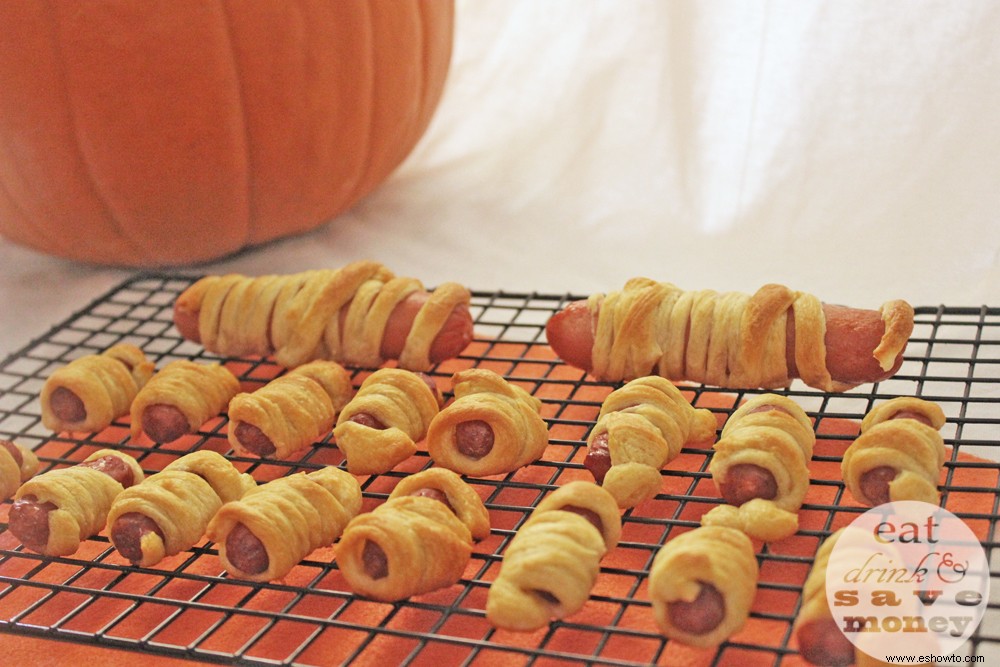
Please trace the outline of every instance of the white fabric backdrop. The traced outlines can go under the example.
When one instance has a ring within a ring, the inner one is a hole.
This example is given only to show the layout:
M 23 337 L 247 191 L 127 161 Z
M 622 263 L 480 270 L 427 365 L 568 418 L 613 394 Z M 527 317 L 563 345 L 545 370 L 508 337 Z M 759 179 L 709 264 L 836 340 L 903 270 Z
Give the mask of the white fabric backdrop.
M 182 269 L 186 272 L 289 272 L 370 257 L 431 284 L 454 279 L 474 288 L 586 293 L 618 289 L 627 278 L 640 274 L 692 288 L 751 291 L 771 280 L 814 293 L 826 301 L 873 308 L 888 298 L 906 298 L 916 305 L 1000 305 L 1000 41 L 1000 2 L 854 1 L 459 0 L 453 65 L 439 112 L 415 152 L 383 187 L 352 210 L 318 231 L 211 264 Z M 128 272 L 51 259 L 0 240 L 0 356 L 5 356 L 128 276 Z

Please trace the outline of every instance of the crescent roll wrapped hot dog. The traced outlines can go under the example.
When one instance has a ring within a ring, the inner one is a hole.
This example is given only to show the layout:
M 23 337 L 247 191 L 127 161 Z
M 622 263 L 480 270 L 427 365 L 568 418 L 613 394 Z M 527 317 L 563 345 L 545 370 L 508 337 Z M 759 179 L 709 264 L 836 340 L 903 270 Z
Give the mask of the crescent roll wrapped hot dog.
M 836 548 L 836 557 L 842 563 L 862 563 L 872 557 L 872 550 L 867 545 L 869 537 L 859 537 L 857 528 L 849 526 L 833 533 L 819 546 L 813 565 L 804 583 L 801 604 L 793 626 L 793 631 L 802 657 L 810 663 L 822 667 L 845 667 L 852 664 L 861 667 L 889 664 L 868 654 L 849 640 L 832 614 L 828 594 L 827 572 Z M 921 614 L 919 610 L 914 608 L 917 601 L 904 599 L 897 611 L 906 618 Z M 923 637 L 913 636 L 915 653 L 921 654 Z M 887 557 L 896 562 L 902 562 L 902 556 L 886 545 L 892 555 Z M 870 635 L 872 646 L 878 642 L 877 636 Z
M 113 502 L 107 520 L 110 539 L 117 550 L 135 565 L 149 568 L 167 557 L 189 549 L 202 539 L 209 522 L 224 503 L 238 500 L 256 485 L 252 477 L 239 471 L 223 456 L 211 450 L 201 450 L 181 457 L 168 465 L 160 472 L 149 476 L 143 483 L 124 490 Z
M 10 498 L 17 490 L 20 485 L 35 475 L 39 467 L 39 462 L 34 452 L 9 440 L 0 440 L 0 501 Z
M 749 400 L 734 412 L 725 425 L 709 466 L 709 470 L 726 504 L 714 508 L 703 516 L 702 525 L 722 525 L 741 529 L 753 537 L 767 541 L 775 541 L 793 534 L 798 528 L 798 512 L 809 486 L 808 462 L 812 459 L 815 436 L 810 420 L 800 406 L 788 398 L 774 394 L 765 394 Z
M 820 544 L 811 569 L 803 585 L 800 607 L 792 628 L 802 657 L 810 663 L 822 667 L 845 667 L 852 664 L 861 667 L 885 666 L 890 664 L 874 656 L 885 636 L 875 632 L 858 632 L 855 636 L 856 644 L 846 637 L 844 624 L 847 620 L 843 612 L 854 607 L 832 604 L 838 612 L 838 618 L 833 617 L 827 571 L 833 566 L 836 580 L 840 580 L 848 572 L 879 555 L 878 562 L 898 564 L 906 562 L 904 556 L 892 542 L 882 542 L 877 550 L 873 548 L 872 533 L 868 530 L 849 525 L 836 531 Z M 903 596 L 893 604 L 893 613 L 903 618 L 920 617 L 922 604 L 917 597 Z M 930 653 L 936 644 L 933 634 L 916 632 L 908 634 L 915 655 Z M 876 585 L 870 586 L 862 594 L 871 594 Z
M 476 505 L 471 496 L 479 497 L 470 487 L 465 491 L 457 491 L 465 483 L 453 473 L 454 477 L 437 476 L 446 471 L 428 475 L 429 471 L 412 476 L 418 478 L 402 488 L 397 486 L 387 501 L 369 513 L 360 515 L 351 521 L 344 533 L 338 548 L 337 560 L 342 572 L 355 593 L 381 601 L 397 601 L 453 585 L 459 580 L 470 558 L 473 540 L 472 530 L 483 536 L 482 518 L 478 506 L 463 519 L 451 503 L 460 500 Z M 422 489 L 433 489 L 446 483 L 452 492 L 443 491 L 444 500 L 434 493 L 417 493 Z
M 49 471 L 26 481 L 18 490 L 9 514 L 9 529 L 27 548 L 42 554 L 52 556 L 67 556 L 76 552 L 82 541 L 98 533 L 104 528 L 107 516 L 113 501 L 123 490 L 143 480 L 143 471 L 135 459 L 128 455 L 114 450 L 104 449 L 94 452 L 82 462 L 74 466 Z
M 176 359 L 165 366 L 139 391 L 131 405 L 131 437 L 136 438 L 143 432 L 156 443 L 169 443 L 189 433 L 194 433 L 209 419 L 225 410 L 229 402 L 240 390 L 239 381 L 229 370 L 217 363 L 208 364 Z
M 488 369 L 469 369 L 455 373 L 452 379 L 455 400 L 434 417 L 429 426 L 427 444 L 431 458 L 439 465 L 460 473 L 473 476 L 486 476 L 514 471 L 539 459 L 548 445 L 548 428 L 540 413 L 541 401 L 520 387 L 512 384 L 498 374 Z
M 649 591 L 657 624 L 665 636 L 695 647 L 712 647 L 721 643 L 742 627 L 748 617 L 755 596 L 758 577 L 758 567 L 752 543 L 746 535 L 735 529 L 718 526 L 703 526 L 680 535 L 668 541 L 656 555 L 650 570 Z
M 122 343 L 113 346 L 102 353 L 81 357 L 52 373 L 43 385 L 40 397 L 43 425 L 54 431 L 99 431 L 110 425 L 115 419 L 127 415 L 135 396 L 153 374 L 154 366 L 139 348 L 133 345 Z
M 377 367 L 387 359 L 396 359 L 402 368 L 425 371 L 433 364 L 457 356 L 472 339 L 472 322 L 469 310 L 470 291 L 455 283 L 444 283 L 430 294 L 417 279 L 397 277 L 383 265 L 373 261 L 359 261 L 336 270 L 314 270 L 290 275 L 250 277 L 235 274 L 202 278 L 180 295 L 175 305 L 174 321 L 182 336 L 222 355 L 273 355 L 278 363 L 291 368 L 316 359 L 327 359 L 358 366 Z
M 861 434 L 844 453 L 842 464 L 844 480 L 855 499 L 862 503 L 873 506 L 893 501 L 916 500 L 938 505 L 940 498 L 937 483 L 947 455 L 940 431 L 946 420 L 944 413 L 937 404 L 915 397 L 898 397 L 873 408 L 862 421 Z
M 310 473 L 298 473 L 277 479 L 247 491 L 240 500 L 225 503 L 208 524 L 206 535 L 218 545 L 220 558 L 231 576 L 252 581 L 270 581 L 284 577 L 301 561 L 317 548 L 331 545 L 341 534 L 349 522 L 361 509 L 361 487 L 353 476 L 335 467 L 329 466 Z
M 499 573 L 489 589 L 486 608 L 487 620 L 493 625 L 506 630 L 529 632 L 545 626 L 554 618 L 565 618 L 579 611 L 588 599 L 600 570 L 600 559 L 616 546 L 621 532 L 621 522 L 617 503 L 607 491 L 590 482 L 574 481 L 556 490 L 541 501 L 507 546 Z
M 796 376 L 810 386 L 826 391 L 839 391 L 892 376 L 902 363 L 902 354 L 913 327 L 913 308 L 900 299 L 883 304 L 879 311 L 859 310 L 821 303 L 816 297 L 775 284 L 765 285 L 752 295 L 733 292 L 685 291 L 673 285 L 637 277 L 627 282 L 622 291 L 595 295 L 584 301 L 574 303 L 551 318 L 546 327 L 549 344 L 563 360 L 605 381 L 619 381 L 656 373 L 674 381 L 687 380 L 729 388 L 786 387 Z
M 337 446 L 345 453 L 348 470 L 355 475 L 385 473 L 416 452 L 416 443 L 424 438 L 431 421 L 440 409 L 441 395 L 429 376 L 397 368 L 384 368 L 373 373 L 365 379 L 354 398 L 346 405 L 340 414 L 334 432 Z
M 298 367 L 273 380 L 253 393 L 239 393 L 229 402 L 228 413 L 230 422 L 228 434 L 229 443 L 237 452 L 265 457 L 284 458 L 320 439 L 331 431 L 337 415 L 349 400 L 353 391 L 349 373 L 336 362 L 319 360 Z
M 596 481 L 609 491 L 623 509 L 632 507 L 655 496 L 662 487 L 661 468 L 676 457 L 685 443 L 707 441 L 714 436 L 717 422 L 709 410 L 693 408 L 674 385 L 664 378 L 651 376 L 636 379 L 609 394 L 603 403 L 597 421 L 588 438 L 588 452 L 584 463 L 594 476 Z

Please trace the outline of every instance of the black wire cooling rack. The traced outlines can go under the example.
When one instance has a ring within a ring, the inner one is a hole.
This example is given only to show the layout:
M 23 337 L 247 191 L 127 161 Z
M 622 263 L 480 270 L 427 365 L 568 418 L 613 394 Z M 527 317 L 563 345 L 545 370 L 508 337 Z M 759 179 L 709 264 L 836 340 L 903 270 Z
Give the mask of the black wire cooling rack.
M 615 386 L 594 381 L 556 359 L 545 340 L 545 321 L 576 296 L 474 291 L 475 340 L 463 355 L 431 371 L 446 385 L 453 371 L 472 366 L 491 368 L 541 398 L 551 442 L 543 459 L 510 475 L 468 480 L 487 502 L 493 528 L 490 537 L 477 545 L 461 582 L 447 589 L 390 605 L 353 596 L 336 566 L 334 547 L 314 552 L 281 582 L 251 583 L 226 577 L 212 543 L 202 543 L 151 568 L 132 567 L 115 552 L 104 533 L 89 539 L 73 557 L 44 557 L 25 550 L 6 528 L 10 500 L 0 505 L 0 631 L 121 648 L 137 652 L 228 664 L 330 665 L 339 664 L 580 664 L 799 665 L 792 629 L 804 581 L 819 542 L 830 534 L 838 515 L 860 513 L 839 477 L 840 455 L 856 435 L 858 421 L 880 399 L 914 394 L 940 403 L 949 418 L 943 432 L 950 451 L 942 487 L 943 503 L 978 532 L 989 557 L 994 595 L 981 625 L 959 653 L 1000 665 L 1000 553 L 997 530 L 1000 512 L 1000 308 L 918 308 L 915 329 L 901 370 L 893 379 L 840 394 L 822 394 L 795 383 L 786 392 L 815 420 L 818 439 L 809 492 L 796 536 L 757 550 L 761 576 L 754 608 L 746 628 L 716 650 L 701 653 L 666 640 L 657 632 L 645 587 L 652 558 L 675 531 L 696 526 L 701 515 L 720 501 L 707 469 L 711 448 L 688 447 L 664 471 L 663 493 L 624 514 L 622 544 L 605 558 L 592 598 L 580 613 L 531 634 L 495 630 L 485 621 L 485 598 L 510 538 L 545 493 L 571 480 L 591 478 L 582 464 L 586 438 L 604 398 Z M 0 363 L 0 436 L 36 449 L 44 469 L 74 464 L 99 447 L 115 447 L 134 455 L 147 473 L 156 472 L 173 459 L 200 448 L 214 448 L 260 481 L 344 461 L 328 438 L 287 462 L 242 458 L 228 449 L 223 414 L 169 447 L 129 440 L 127 421 L 94 434 L 51 434 L 40 423 L 38 396 L 46 376 L 72 359 L 125 341 L 139 345 L 158 366 L 177 358 L 223 361 L 250 390 L 281 372 L 269 359 L 219 358 L 180 337 L 172 325 L 172 304 L 193 278 L 143 274 L 125 282 Z M 432 465 L 424 450 L 390 473 L 361 479 L 366 510 L 383 501 L 400 477 Z M 696 406 L 713 409 L 721 424 L 747 393 L 684 385 L 683 390 Z M 354 369 L 356 383 L 371 369 Z

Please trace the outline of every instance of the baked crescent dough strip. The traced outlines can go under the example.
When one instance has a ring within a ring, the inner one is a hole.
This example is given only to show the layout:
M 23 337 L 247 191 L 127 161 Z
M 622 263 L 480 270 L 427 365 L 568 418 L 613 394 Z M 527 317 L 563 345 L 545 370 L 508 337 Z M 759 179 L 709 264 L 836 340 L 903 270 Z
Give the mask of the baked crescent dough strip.
M 130 406 L 137 393 L 153 375 L 154 366 L 139 348 L 130 344 L 122 343 L 113 346 L 100 354 L 86 355 L 53 372 L 44 383 L 40 397 L 43 424 L 52 431 L 99 431 L 107 427 L 116 419 L 129 413 Z M 59 390 L 69 391 L 82 401 L 85 417 L 77 421 L 68 421 L 57 416 L 52 407 L 53 393 Z
M 619 381 L 656 373 L 671 380 L 688 380 L 724 387 L 783 387 L 791 384 L 786 361 L 786 323 L 790 313 L 796 325 L 794 354 L 799 375 L 807 385 L 826 391 L 843 391 L 850 386 L 833 381 L 826 367 L 825 318 L 821 302 L 815 296 L 775 284 L 765 285 L 752 295 L 733 292 L 718 293 L 712 290 L 685 291 L 672 284 L 634 277 L 618 292 L 592 295 L 588 301 L 589 310 L 597 315 L 592 356 L 592 374 L 600 380 Z M 886 331 L 874 354 L 883 370 L 888 370 L 907 342 L 912 326 L 912 308 L 903 301 L 890 301 L 880 308 Z
M 758 577 L 758 566 L 751 540 L 742 531 L 720 526 L 704 526 L 684 533 L 668 541 L 657 553 L 650 569 L 649 592 L 655 619 L 662 633 L 668 637 L 689 645 L 702 648 L 717 646 L 741 628 L 747 620 L 756 592 Z M 706 585 L 712 587 L 722 598 L 722 616 L 715 628 L 699 634 L 679 626 L 680 620 L 671 613 L 671 606 L 680 603 L 695 603 Z
M 380 601 L 397 601 L 453 585 L 460 579 L 470 558 L 473 540 L 469 528 L 444 503 L 432 498 L 410 495 L 401 495 L 391 498 L 371 512 L 359 515 L 350 522 L 338 546 L 337 561 L 346 580 L 355 593 Z
M 862 421 L 861 434 L 844 453 L 842 464 L 844 481 L 855 499 L 864 504 L 872 506 L 891 501 L 916 500 L 938 505 L 940 498 L 937 483 L 946 458 L 944 442 L 939 430 L 945 425 L 946 417 L 937 404 L 915 397 L 899 397 L 878 405 L 869 412 Z M 862 482 L 866 474 L 884 472 L 891 474 L 886 498 L 869 497 Z M 913 418 L 895 418 L 900 412 L 923 417 L 930 425 Z
M 488 512 L 480 496 L 456 472 L 443 468 L 429 468 L 429 469 L 407 476 L 400 480 L 390 494 L 389 499 L 411 495 L 429 490 L 441 492 L 448 505 L 459 519 L 468 528 L 473 539 L 477 541 L 485 539 L 490 533 L 490 520 Z
M 439 465 L 465 475 L 486 476 L 514 471 L 539 459 L 548 445 L 548 428 L 540 413 L 542 404 L 540 400 L 491 370 L 474 368 L 455 373 L 452 378 L 455 400 L 434 417 L 429 426 L 427 444 L 430 457 Z M 462 423 L 483 422 L 492 433 L 492 446 L 486 454 L 478 458 L 466 455 L 457 444 L 456 429 Z
M 439 410 L 439 398 L 422 377 L 416 373 L 398 368 L 384 368 L 373 373 L 365 379 L 355 396 L 340 413 L 334 433 L 337 445 L 343 452 L 347 460 L 347 469 L 355 475 L 385 473 L 416 452 L 416 443 L 425 437 L 429 424 Z M 376 428 L 357 421 L 363 416 L 374 418 L 383 428 Z
M 38 503 L 50 503 L 56 507 L 48 512 L 49 539 L 40 553 L 51 556 L 66 556 L 75 553 L 83 540 L 97 534 L 105 527 L 107 515 L 116 496 L 124 490 L 123 485 L 109 475 L 96 469 L 79 465 L 52 470 L 32 478 L 22 484 L 15 495 L 15 501 L 28 497 L 35 497 Z M 101 449 L 92 453 L 81 463 L 85 463 L 108 457 L 115 457 L 125 464 L 131 472 L 133 485 L 142 482 L 144 475 L 142 469 L 133 457 L 115 450 Z
M 808 662 L 819 666 L 852 664 L 861 667 L 885 666 L 889 664 L 869 654 L 862 647 L 872 647 L 872 653 L 878 653 L 879 633 L 859 633 L 853 642 L 847 639 L 841 624 L 845 619 L 841 613 L 836 620 L 831 612 L 828 583 L 828 570 L 836 548 L 835 568 L 838 577 L 844 575 L 847 568 L 855 569 L 856 564 L 870 562 L 876 554 L 881 562 L 902 563 L 906 560 L 893 543 L 881 543 L 878 549 L 873 548 L 871 533 L 864 529 L 849 525 L 834 532 L 819 545 L 811 568 L 804 583 L 799 610 L 792 627 L 802 658 Z M 922 610 L 917 608 L 921 604 L 914 598 L 905 596 L 895 602 L 894 613 L 903 618 L 919 617 Z M 936 645 L 932 635 L 925 636 L 921 633 L 911 633 L 915 653 L 919 654 Z M 872 582 L 861 583 L 865 596 L 872 592 Z
M 237 436 L 242 423 L 252 426 L 264 434 L 274 446 L 275 450 L 269 457 L 284 458 L 320 439 L 331 431 L 338 413 L 347 404 L 353 391 L 349 373 L 336 362 L 317 360 L 298 367 L 275 379 L 252 393 L 238 393 L 229 403 L 228 412 L 229 420 L 228 439 L 231 446 L 243 455 L 249 452 Z
M 314 270 L 293 274 L 252 277 L 235 274 L 202 278 L 190 288 L 186 298 L 199 303 L 199 336 L 206 349 L 224 355 L 273 355 L 277 362 L 287 367 L 294 367 L 314 359 L 328 359 L 359 366 L 376 367 L 383 363 L 380 348 L 387 321 L 396 305 L 412 293 L 424 289 L 420 281 L 410 278 L 398 278 L 381 263 L 366 260 L 352 263 L 339 269 Z M 469 303 L 470 291 L 456 283 L 443 283 L 434 292 L 418 313 L 400 356 L 399 366 L 414 370 L 427 370 L 432 366 L 429 355 L 431 345 L 455 306 Z M 338 313 L 349 303 L 342 330 Z
M 747 401 L 734 412 L 725 425 L 708 468 L 724 497 L 729 486 L 739 488 L 743 465 L 753 467 L 757 474 L 769 474 L 774 483 L 773 495 L 745 500 L 738 507 L 728 504 L 717 506 L 703 516 L 702 525 L 722 525 L 742 530 L 751 536 L 766 541 L 777 541 L 792 534 L 798 530 L 798 513 L 809 486 L 809 464 L 815 442 L 815 433 L 807 414 L 793 401 L 777 394 L 763 394 Z
M 831 554 L 836 543 L 846 529 L 841 528 L 832 534 L 820 544 L 815 556 L 812 567 L 809 572 L 803 586 L 800 606 L 792 631 L 797 634 L 803 625 L 821 619 L 827 619 L 832 620 L 827 594 L 826 575 Z
M 632 507 L 655 496 L 662 487 L 661 468 L 677 457 L 685 443 L 707 441 L 714 436 L 717 422 L 710 410 L 694 408 L 671 382 L 661 377 L 649 376 L 635 379 L 609 394 L 603 403 L 596 423 L 588 439 L 588 447 L 592 447 L 594 442 L 606 440 L 611 466 L 601 483 L 623 509 Z
M 189 549 L 202 539 L 209 522 L 224 503 L 237 500 L 257 485 L 251 476 L 240 472 L 223 456 L 211 450 L 202 450 L 182 456 L 169 464 L 160 472 L 147 477 L 144 482 L 126 489 L 115 498 L 107 518 L 107 527 L 116 546 L 113 528 L 117 520 L 124 515 L 134 513 L 150 518 L 162 532 L 162 536 L 154 532 L 145 533 L 140 540 L 141 559 L 132 564 L 147 568 L 158 563 L 164 558 Z
M 220 559 L 231 576 L 251 581 L 269 581 L 282 578 L 315 549 L 333 544 L 350 521 L 361 510 L 361 490 L 356 478 L 338 468 L 329 466 L 311 473 L 298 473 L 277 479 L 250 490 L 239 500 L 224 504 L 209 523 L 205 533 L 218 545 Z M 226 537 L 239 524 L 244 526 L 264 545 L 268 558 L 268 568 L 257 574 L 247 573 L 234 566 L 227 556 Z
M 607 491 L 590 482 L 574 481 L 561 487 L 543 499 L 515 535 L 505 550 L 499 573 L 489 589 L 486 608 L 487 620 L 496 627 L 514 631 L 530 632 L 547 625 L 552 618 L 565 618 L 579 611 L 587 601 L 600 570 L 600 559 L 616 546 L 621 532 L 621 522 L 617 503 Z
M 240 390 L 240 383 L 229 370 L 217 363 L 206 364 L 183 360 L 176 360 L 169 363 L 153 376 L 139 392 L 131 405 L 131 436 L 136 439 L 142 431 L 143 414 L 147 407 L 154 405 L 168 405 L 176 408 L 182 413 L 188 424 L 188 432 L 194 433 L 209 419 L 225 410 L 229 402 Z
M 0 501 L 10 498 L 17 490 L 20 485 L 35 475 L 39 467 L 39 461 L 33 451 L 8 440 L 0 440 Z

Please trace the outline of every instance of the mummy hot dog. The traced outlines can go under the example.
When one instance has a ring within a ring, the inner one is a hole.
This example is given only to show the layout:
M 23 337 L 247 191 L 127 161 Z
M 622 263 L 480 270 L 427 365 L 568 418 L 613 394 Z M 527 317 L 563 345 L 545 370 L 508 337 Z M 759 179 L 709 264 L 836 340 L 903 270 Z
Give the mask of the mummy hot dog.
M 0 501 L 10 498 L 22 483 L 32 477 L 38 471 L 39 463 L 36 455 L 30 450 L 8 440 L 0 440 Z
M 134 565 L 150 567 L 167 557 L 189 549 L 202 539 L 209 522 L 224 503 L 238 500 L 256 485 L 252 477 L 239 471 L 221 455 L 211 450 L 202 450 L 181 457 L 168 465 L 160 472 L 147 477 L 143 483 L 127 488 L 115 498 L 108 515 L 107 524 L 111 541 L 117 550 Z
M 329 433 L 339 412 L 350 399 L 352 389 L 350 376 L 345 369 L 335 362 L 319 360 L 298 367 L 275 379 L 253 393 L 239 393 L 229 402 L 228 413 L 230 422 L 228 434 L 229 442 L 236 452 L 264 457 L 283 458 L 309 445 Z
M 134 440 L 143 432 L 156 443 L 169 443 L 188 433 L 194 433 L 207 420 L 225 410 L 228 403 L 240 390 L 239 382 L 231 372 L 219 364 L 205 364 L 184 360 L 176 360 L 167 364 L 139 391 L 131 406 L 131 435 Z
M 690 380 L 719 386 L 739 388 L 787 386 L 793 378 L 801 378 L 807 385 L 826 391 L 842 391 L 860 384 L 889 378 L 902 364 L 902 354 L 913 327 L 913 309 L 905 301 L 887 301 L 878 312 L 824 304 L 809 294 L 793 291 L 781 285 L 766 285 L 752 295 L 682 290 L 670 284 L 637 277 L 627 282 L 623 291 L 597 295 L 572 304 L 551 318 L 546 327 L 548 343 L 562 359 L 602 380 L 619 381 L 656 373 L 675 381 Z
M 472 539 L 468 528 L 440 501 L 422 496 L 405 496 L 388 501 L 371 512 L 359 516 L 349 525 L 338 548 L 338 563 L 352 590 L 357 594 L 383 601 L 396 601 L 449 586 L 459 580 L 471 554 Z
M 596 481 L 609 491 L 623 509 L 633 507 L 657 494 L 662 487 L 661 468 L 676 457 L 685 443 L 706 441 L 714 437 L 716 420 L 711 411 L 693 408 L 674 385 L 664 378 L 651 376 L 634 380 L 609 394 L 603 403 L 597 421 L 588 439 L 588 451 L 584 464 L 594 476 Z
M 201 279 L 177 298 L 173 318 L 181 335 L 223 355 L 273 355 L 279 363 L 290 368 L 315 359 L 327 359 L 364 367 L 378 367 L 385 359 L 396 359 L 402 368 L 425 371 L 433 364 L 456 356 L 471 342 L 472 332 L 468 290 L 455 283 L 445 283 L 429 294 L 416 279 L 395 277 L 387 268 L 374 261 L 358 261 L 337 270 L 318 270 L 282 276 L 249 277 L 236 275 L 212 276 Z
M 98 533 L 104 528 L 109 510 L 115 497 L 125 489 L 143 480 L 143 471 L 136 461 L 128 455 L 114 450 L 103 449 L 95 452 L 75 466 L 49 471 L 26 481 L 18 490 L 9 514 L 9 530 L 29 549 L 48 556 L 66 556 L 75 553 L 82 541 Z
M 854 664 L 861 666 L 887 664 L 867 654 L 848 640 L 831 611 L 827 582 L 827 572 L 837 544 L 843 542 L 835 556 L 843 562 L 863 562 L 872 556 L 871 548 L 854 549 L 854 544 L 867 544 L 867 538 L 844 537 L 857 528 L 849 526 L 832 533 L 819 547 L 813 565 L 804 583 L 800 608 L 793 627 L 800 653 L 805 660 L 820 667 L 844 667 Z M 903 599 L 902 604 L 910 607 L 914 602 Z M 912 610 L 901 607 L 897 610 L 902 614 Z M 903 560 L 898 554 L 894 554 L 898 563 Z M 920 639 L 914 637 L 915 646 L 919 646 Z
M 871 529 L 849 525 L 834 532 L 819 546 L 811 569 L 804 583 L 799 610 L 792 627 L 801 656 L 810 663 L 822 667 L 845 667 L 852 664 L 861 667 L 885 666 L 890 664 L 874 656 L 885 655 L 885 635 L 877 632 L 858 632 L 849 640 L 844 630 L 849 618 L 854 617 L 854 605 L 843 605 L 833 598 L 831 590 L 839 594 L 837 583 L 831 589 L 830 582 L 842 582 L 857 568 L 857 564 L 874 561 L 895 564 L 904 563 L 908 560 L 893 541 L 874 541 Z M 917 596 L 902 595 L 892 601 L 892 613 L 900 618 L 919 618 L 926 610 Z M 939 647 L 934 633 L 909 632 L 906 643 L 917 655 L 930 653 Z M 877 581 L 860 582 L 865 598 L 881 587 Z
M 748 400 L 733 413 L 724 427 L 709 466 L 717 487 L 727 504 L 715 507 L 703 516 L 702 525 L 721 525 L 740 529 L 752 536 L 767 541 L 776 541 L 793 534 L 798 528 L 798 512 L 809 486 L 808 463 L 812 457 L 815 435 L 811 423 L 802 408 L 788 398 L 774 394 L 765 394 Z
M 855 499 L 864 504 L 874 506 L 894 501 L 912 500 L 938 504 L 940 497 L 937 486 L 946 455 L 943 439 L 939 432 L 946 420 L 944 413 L 937 404 L 914 397 L 899 397 L 886 402 L 872 409 L 862 421 L 861 434 L 844 453 L 842 464 L 844 480 Z
M 440 410 L 441 395 L 429 376 L 397 368 L 384 368 L 373 373 L 365 379 L 354 398 L 345 406 L 339 417 L 334 431 L 337 447 L 345 453 L 348 470 L 354 474 L 380 474 L 390 470 L 415 452 L 417 442 L 424 438 L 431 420 Z
M 130 406 L 137 393 L 153 375 L 154 366 L 137 346 L 123 343 L 113 346 L 102 353 L 84 356 L 53 372 L 43 386 L 40 398 L 43 425 L 54 431 L 98 431 L 107 427 L 116 419 L 129 413 Z
M 348 523 L 361 510 L 361 491 L 357 479 L 336 467 L 330 466 L 310 473 L 298 473 L 274 480 L 250 490 L 239 500 L 227 503 L 217 512 L 208 525 L 206 535 L 218 545 L 220 559 L 231 576 L 252 581 L 269 581 L 282 578 L 315 549 L 332 544 L 341 534 Z
M 529 464 L 541 457 L 548 443 L 548 429 L 540 413 L 541 401 L 489 369 L 469 369 L 453 374 L 454 401 L 434 417 L 430 424 L 427 436 L 427 444 L 430 457 L 439 465 L 462 474 L 473 476 L 485 476 L 510 472 Z
M 665 636 L 696 647 L 711 647 L 719 644 L 741 628 L 749 615 L 757 587 L 758 568 L 751 540 L 740 531 L 726 527 L 706 526 L 689 531 L 669 541 L 658 552 L 650 569 L 649 592 L 657 624 Z
M 547 625 L 552 618 L 564 618 L 578 612 L 588 599 L 600 570 L 600 559 L 616 546 L 621 533 L 621 522 L 616 501 L 607 491 L 590 482 L 576 481 L 565 485 L 543 499 L 517 532 L 505 551 L 499 574 L 489 589 L 486 608 L 487 620 L 496 627 L 514 631 L 530 632 Z
M 444 469 L 433 468 L 402 479 L 387 500 L 373 511 L 354 518 L 345 531 L 338 548 L 337 561 L 353 592 L 381 601 L 397 601 L 452 585 L 459 580 L 469 560 L 473 541 L 489 534 L 488 514 L 478 494 L 456 474 Z

